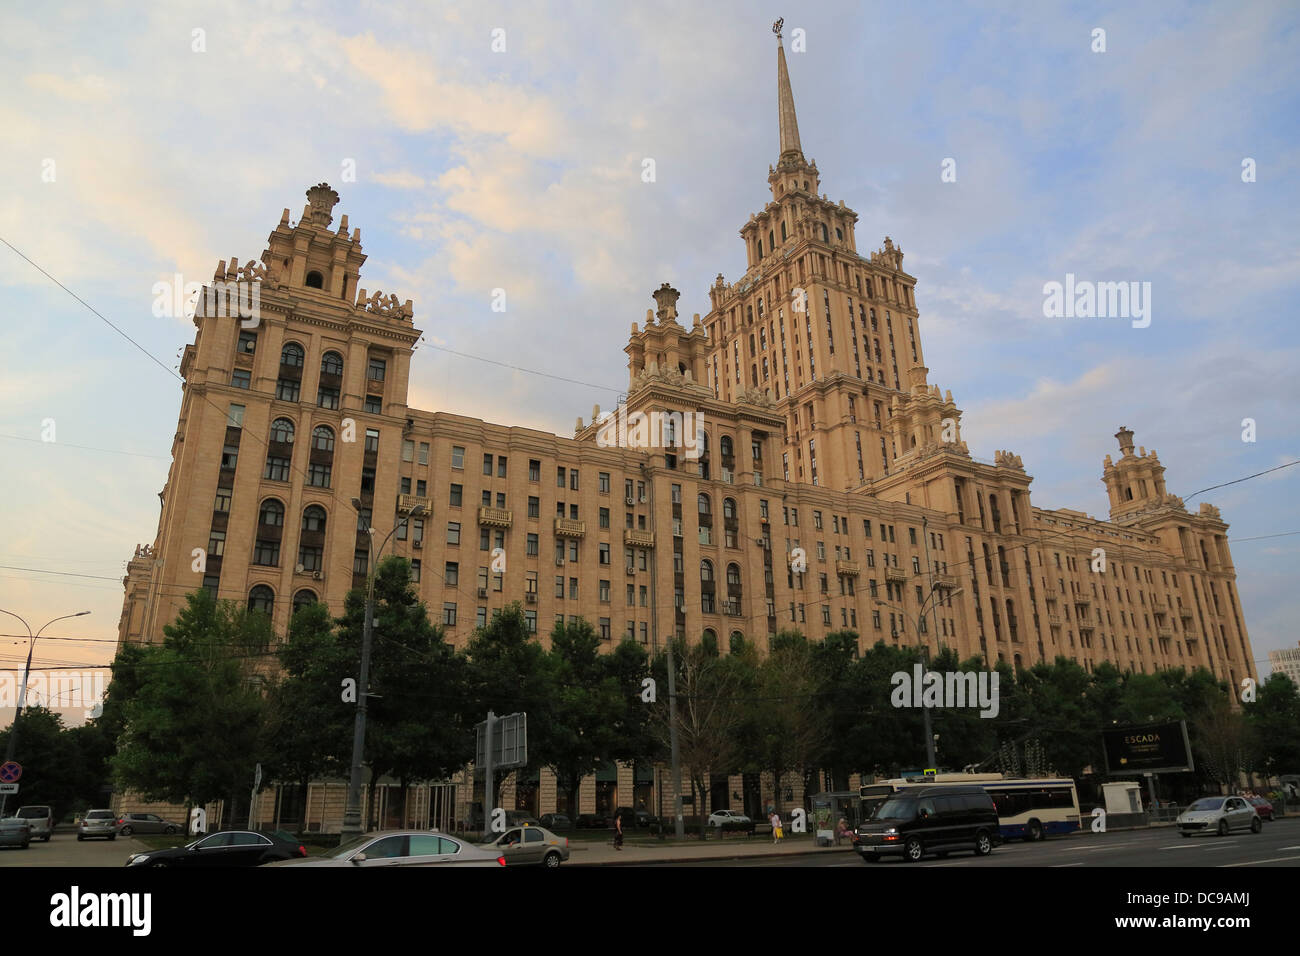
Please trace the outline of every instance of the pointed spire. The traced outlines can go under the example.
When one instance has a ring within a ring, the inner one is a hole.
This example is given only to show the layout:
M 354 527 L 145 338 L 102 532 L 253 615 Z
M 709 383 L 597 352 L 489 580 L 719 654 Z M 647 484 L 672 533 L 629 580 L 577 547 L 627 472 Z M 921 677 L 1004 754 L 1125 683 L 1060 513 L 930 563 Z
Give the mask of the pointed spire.
M 778 41 L 778 98 L 780 145 L 780 163 L 789 158 L 802 162 L 804 158 L 802 152 L 791 85 L 783 46 L 781 42 L 783 19 L 779 19 L 772 27 Z

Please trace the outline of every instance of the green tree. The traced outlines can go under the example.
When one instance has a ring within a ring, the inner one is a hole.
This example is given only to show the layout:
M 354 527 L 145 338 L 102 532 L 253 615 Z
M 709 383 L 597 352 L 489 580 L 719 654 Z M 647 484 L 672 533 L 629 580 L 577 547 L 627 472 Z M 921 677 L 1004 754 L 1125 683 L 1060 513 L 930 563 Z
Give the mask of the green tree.
M 175 622 L 165 627 L 163 644 L 144 647 L 134 665 L 140 680 L 134 697 L 125 703 L 125 727 L 112 763 L 118 782 L 152 799 L 194 805 L 225 798 L 230 819 L 238 820 L 250 789 L 258 751 L 264 707 L 260 674 L 272 638 L 269 617 L 227 601 L 217 602 L 205 589 L 191 593 Z
M 1254 740 L 1254 750 L 1259 756 L 1259 770 L 1270 776 L 1300 772 L 1300 695 L 1295 684 L 1282 672 L 1274 672 L 1265 682 L 1259 685 L 1256 701 L 1245 704 L 1244 710 L 1247 723 Z
M 8 796 L 6 813 L 12 815 L 19 804 L 42 804 L 50 806 L 57 820 L 76 807 L 77 802 L 84 799 L 81 787 L 85 780 L 84 762 L 73 735 L 64 729 L 61 715 L 40 705 L 25 707 L 17 721 L 18 737 L 13 759 L 23 767 L 19 797 Z M 0 733 L 0 755 L 5 752 L 13 725 Z

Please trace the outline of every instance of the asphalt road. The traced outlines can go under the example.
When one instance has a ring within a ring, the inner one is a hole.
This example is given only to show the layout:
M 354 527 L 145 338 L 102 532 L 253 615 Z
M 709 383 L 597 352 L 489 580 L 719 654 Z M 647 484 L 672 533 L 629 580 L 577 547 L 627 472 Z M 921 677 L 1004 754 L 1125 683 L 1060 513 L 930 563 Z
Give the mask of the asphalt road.
M 1272 867 L 1300 867 L 1300 818 L 1292 817 L 1265 823 L 1262 833 L 1235 832 L 1227 837 L 1209 836 L 1182 837 L 1171 827 L 1100 834 L 1086 833 L 1029 844 L 1017 840 L 1000 845 L 989 856 L 980 858 L 970 853 L 958 853 L 941 860 L 930 856 L 913 865 L 894 858 L 875 864 L 863 862 L 855 853 L 851 858 L 841 854 L 809 854 L 780 859 L 766 858 L 705 862 L 666 863 L 662 866 L 833 867 L 851 867 L 910 871 L 914 869 L 966 867 L 1151 867 L 1188 868 L 1265 866 Z
M 48 867 L 63 866 L 86 867 L 124 867 L 129 854 L 147 849 L 146 845 L 132 838 L 119 836 L 114 840 L 97 839 L 82 841 L 77 840 L 76 828 L 70 826 L 56 829 L 49 842 L 33 841 L 26 850 L 0 847 L 0 867 Z

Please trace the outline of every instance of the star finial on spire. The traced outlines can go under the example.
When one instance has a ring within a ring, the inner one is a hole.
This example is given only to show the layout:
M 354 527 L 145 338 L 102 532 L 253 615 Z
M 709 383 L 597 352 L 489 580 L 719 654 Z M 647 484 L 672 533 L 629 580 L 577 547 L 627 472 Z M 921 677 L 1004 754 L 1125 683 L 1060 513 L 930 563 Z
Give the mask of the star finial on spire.
M 773 24 L 772 31 L 778 39 L 778 42 L 782 37 L 782 31 L 784 20 L 783 18 L 778 18 Z

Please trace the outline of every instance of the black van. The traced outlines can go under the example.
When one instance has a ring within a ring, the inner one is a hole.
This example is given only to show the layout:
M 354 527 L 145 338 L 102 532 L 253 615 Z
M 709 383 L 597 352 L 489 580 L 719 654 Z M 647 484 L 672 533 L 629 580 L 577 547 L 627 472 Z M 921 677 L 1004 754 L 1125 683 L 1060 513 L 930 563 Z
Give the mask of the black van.
M 900 854 L 905 861 L 916 862 L 929 852 L 942 857 L 955 850 L 973 850 L 976 855 L 987 855 L 1000 840 L 999 820 L 993 800 L 982 788 L 973 786 L 917 786 L 901 790 L 888 797 L 855 832 L 855 848 L 865 861 L 878 862 L 885 854 Z

